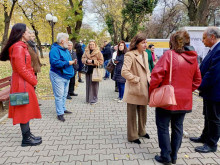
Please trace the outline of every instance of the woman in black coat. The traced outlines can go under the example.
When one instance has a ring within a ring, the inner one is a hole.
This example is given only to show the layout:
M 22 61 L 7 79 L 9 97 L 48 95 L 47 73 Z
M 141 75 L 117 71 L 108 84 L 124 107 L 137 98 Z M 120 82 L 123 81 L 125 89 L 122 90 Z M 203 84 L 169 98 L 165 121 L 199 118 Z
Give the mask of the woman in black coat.
M 126 79 L 122 77 L 121 72 L 122 67 L 124 62 L 124 56 L 127 51 L 127 49 L 126 45 L 124 41 L 120 41 L 122 42 L 119 42 L 118 46 L 118 50 L 116 58 L 114 61 L 114 63 L 116 63 L 115 69 L 114 71 L 113 80 L 117 82 L 118 86 L 119 93 L 119 97 L 116 99 L 115 100 L 119 102 L 119 103 L 124 101 L 122 101 L 123 98 L 125 85 Z
M 83 66 L 82 59 L 81 61 L 83 53 L 82 46 L 81 47 L 80 43 L 76 43 L 75 47 L 76 51 L 78 66 L 79 64 L 78 73 L 78 78 L 79 76 L 78 81 L 79 82 L 83 83 L 82 79 L 81 78 L 81 71 Z

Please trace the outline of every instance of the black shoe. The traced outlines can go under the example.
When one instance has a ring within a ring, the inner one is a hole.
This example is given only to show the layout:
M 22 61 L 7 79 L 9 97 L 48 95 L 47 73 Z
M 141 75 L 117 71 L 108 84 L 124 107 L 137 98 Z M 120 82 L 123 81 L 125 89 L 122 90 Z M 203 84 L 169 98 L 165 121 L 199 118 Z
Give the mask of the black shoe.
M 71 95 L 69 95 L 68 94 L 67 99 L 71 99 L 70 100 L 73 98 L 69 96 Z
M 172 159 L 172 164 L 176 164 L 176 160 L 177 159 L 173 160 L 175 159 Z
M 69 95 L 71 96 L 78 96 L 78 94 L 73 93 L 71 94 Z
M 38 145 L 42 143 L 42 142 L 41 138 L 40 140 L 37 140 L 31 137 L 30 134 L 31 134 L 30 131 L 31 130 L 28 131 L 24 134 L 22 134 L 23 137 L 21 146 L 23 147 L 28 146 L 34 146 Z
M 73 112 L 66 110 L 65 109 L 64 113 L 69 114 L 71 114 Z
M 157 155 L 156 154 L 155 159 L 156 161 L 165 165 L 171 165 L 171 162 L 169 161 L 165 161 L 161 156 Z
M 150 139 L 149 133 L 148 135 L 147 133 L 143 136 L 142 137 L 148 138 L 146 139 Z
M 65 119 L 63 115 L 59 115 L 58 114 L 57 119 L 63 122 L 65 121 Z
M 35 140 L 41 140 L 43 139 L 39 136 L 34 136 L 30 131 L 30 136 Z
M 116 86 L 115 91 L 115 92 L 119 92 L 118 88 Z
M 79 79 L 78 82 L 83 83 L 85 82 L 81 80 L 83 79 Z
M 40 107 L 42 104 L 39 104 Z
M 217 151 L 217 147 L 211 147 L 206 144 L 202 145 L 204 146 L 199 146 L 195 148 L 195 151 L 198 152 L 203 153 L 216 152 Z
M 194 142 L 197 143 L 204 143 L 204 140 L 200 137 L 190 137 L 189 139 Z
M 136 143 L 137 144 L 141 144 L 141 141 L 139 139 L 135 139 L 137 140 L 130 141 Z

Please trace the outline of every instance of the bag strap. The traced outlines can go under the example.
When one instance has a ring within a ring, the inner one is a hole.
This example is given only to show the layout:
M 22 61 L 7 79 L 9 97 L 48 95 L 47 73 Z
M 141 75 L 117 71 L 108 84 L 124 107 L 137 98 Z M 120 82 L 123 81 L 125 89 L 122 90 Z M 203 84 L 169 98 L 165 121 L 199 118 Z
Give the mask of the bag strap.
M 172 51 L 171 49 L 171 53 L 170 66 L 170 70 L 169 83 L 171 86 L 172 78 Z
M 26 93 L 26 84 L 24 79 L 24 89 Z M 12 47 L 11 60 L 11 65 L 12 63 L 13 59 L 12 61 L 13 57 L 12 59 L 13 48 Z M 11 76 L 11 83 L 12 85 L 13 78 Z M 25 65 L 26 63 L 26 53 L 25 55 Z M 13 92 L 13 87 L 12 89 L 12 94 Z

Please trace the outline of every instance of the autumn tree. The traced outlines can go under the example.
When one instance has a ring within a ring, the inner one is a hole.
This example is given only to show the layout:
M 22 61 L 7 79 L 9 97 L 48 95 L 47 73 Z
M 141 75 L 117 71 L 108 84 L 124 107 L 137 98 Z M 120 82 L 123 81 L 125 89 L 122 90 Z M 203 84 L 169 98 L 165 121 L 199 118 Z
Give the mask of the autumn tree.
M 162 9 L 154 13 L 150 18 L 149 16 L 149 20 L 146 24 L 145 30 L 148 38 L 164 38 L 164 39 L 168 38 L 171 33 L 175 31 L 184 26 L 188 25 L 188 18 L 186 12 L 186 10 L 183 4 L 178 3 L 171 1 L 169 2 L 165 0 L 161 0 L 159 4 L 161 8 Z
M 3 6 L 4 18 L 4 31 L 1 46 L 2 44 L 2 49 L 5 46 L 8 38 L 8 35 L 10 23 L 14 9 L 17 2 L 17 0 L 5 0 L 2 2 L 0 2 L 0 6 L 1 5 Z
M 130 27 L 126 30 L 128 35 L 127 36 L 126 41 L 132 40 L 130 39 L 134 37 L 133 36 L 137 34 L 137 33 L 140 29 L 140 26 L 143 21 L 148 19 L 147 13 L 148 14 L 152 13 L 157 3 L 157 0 L 124 0 L 124 3 L 125 5 L 122 11 L 122 13 L 125 23 L 129 23 Z
M 28 22 L 31 26 L 35 33 L 36 38 L 38 47 L 40 51 L 41 58 L 43 58 L 43 53 L 41 45 L 41 41 L 38 34 L 39 34 L 38 30 L 36 26 L 36 23 L 41 20 L 39 19 L 42 18 L 42 13 L 44 17 L 44 11 L 45 13 L 43 6 L 41 6 L 42 4 L 43 3 L 39 1 L 27 0 L 25 1 L 18 2 L 18 5 L 24 16 L 28 21 Z
M 181 3 L 184 4 L 188 11 L 188 16 L 190 21 L 189 24 L 193 26 L 207 26 L 209 23 L 210 17 L 216 9 L 217 8 L 219 7 L 220 1 L 220 0 L 177 0 Z
M 79 35 L 80 30 L 82 25 L 83 13 L 83 1 L 85 0 L 69 0 L 69 4 L 68 9 L 66 13 L 65 20 L 65 24 L 67 27 L 67 31 L 70 36 L 71 41 L 75 44 L 76 41 Z

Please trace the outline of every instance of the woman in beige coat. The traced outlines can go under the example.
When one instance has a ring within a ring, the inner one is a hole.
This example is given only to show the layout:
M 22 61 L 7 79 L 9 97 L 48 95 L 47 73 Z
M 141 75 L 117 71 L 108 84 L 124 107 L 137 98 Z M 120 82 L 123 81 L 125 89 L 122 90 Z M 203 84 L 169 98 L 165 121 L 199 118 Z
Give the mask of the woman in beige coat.
M 121 74 L 126 80 L 124 96 L 124 101 L 127 102 L 127 135 L 128 141 L 140 144 L 139 136 L 141 137 L 150 138 L 145 129 L 146 123 L 147 114 L 148 94 L 148 84 L 150 81 L 150 72 L 148 64 L 148 55 L 145 51 L 147 46 L 146 43 L 146 34 L 140 33 L 134 37 L 131 41 L 129 51 L 125 54 L 124 61 Z M 136 122 L 136 114 L 138 114 L 138 129 Z
M 88 65 L 88 71 L 86 75 L 86 102 L 91 104 L 96 104 L 98 100 L 98 96 L 99 82 L 92 82 L 92 78 L 93 68 L 99 65 L 102 65 L 104 60 L 103 61 L 103 56 L 98 47 L 95 41 L 93 40 L 91 40 L 88 45 L 82 57 L 82 63 L 86 65 Z

